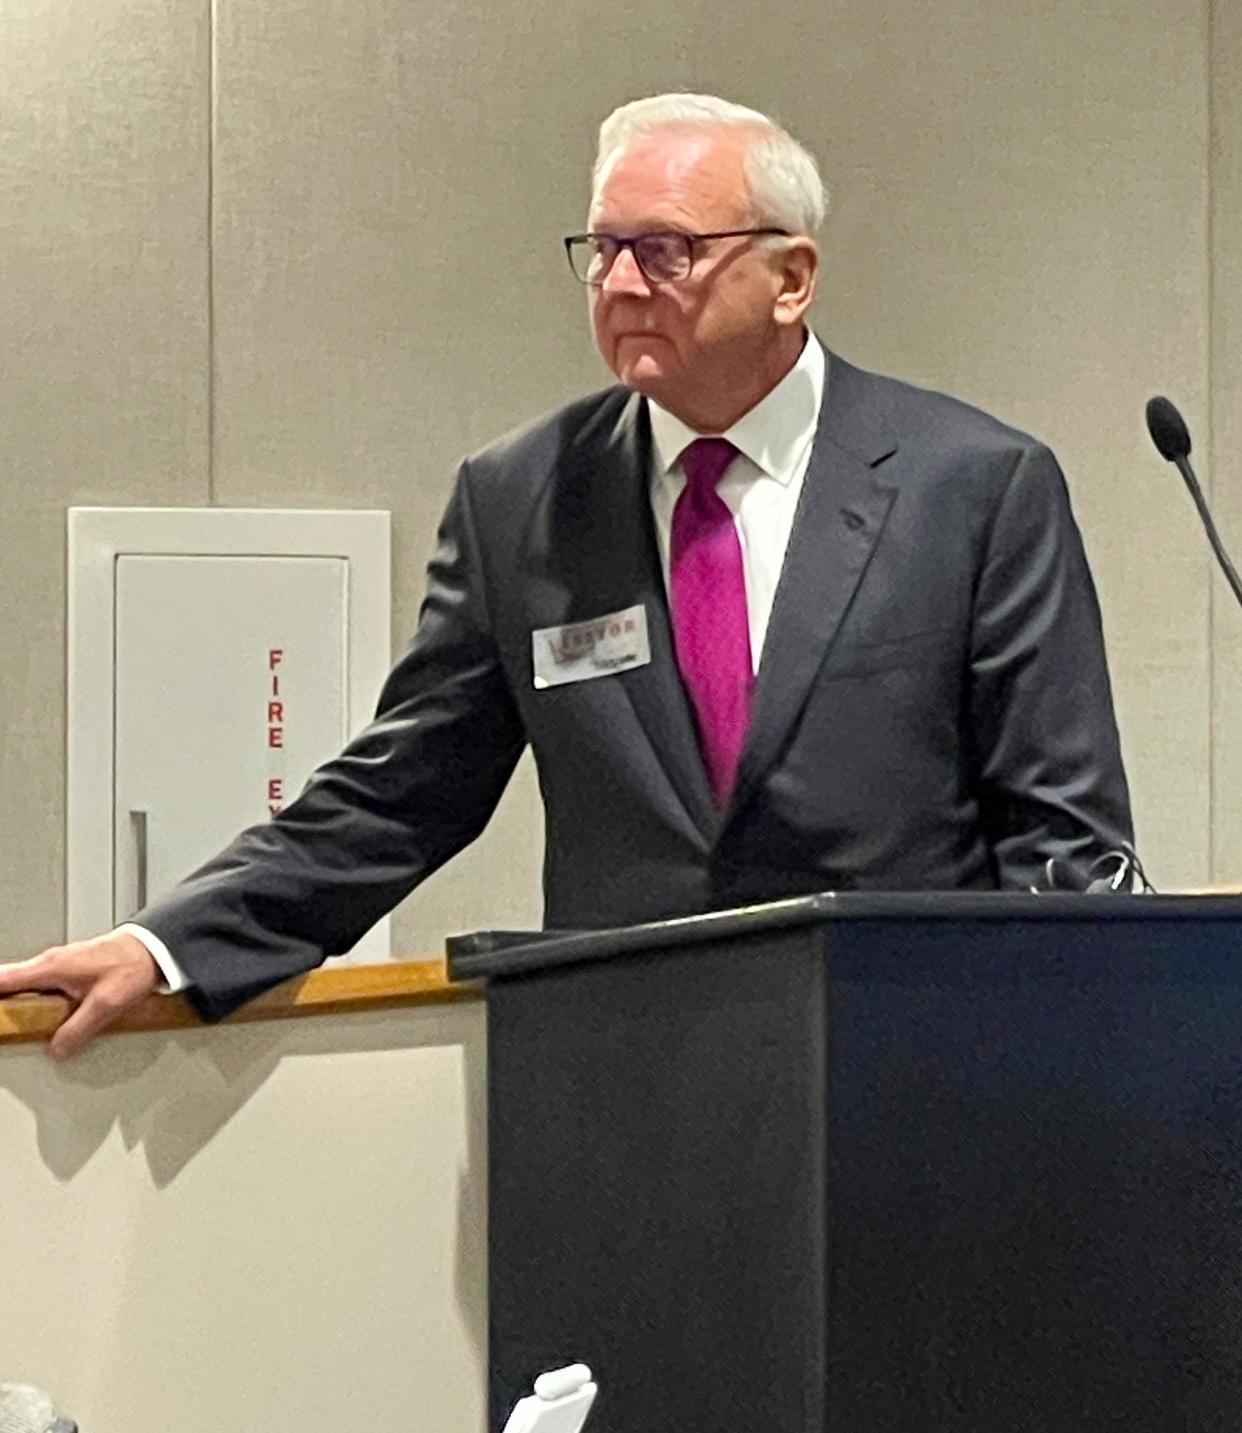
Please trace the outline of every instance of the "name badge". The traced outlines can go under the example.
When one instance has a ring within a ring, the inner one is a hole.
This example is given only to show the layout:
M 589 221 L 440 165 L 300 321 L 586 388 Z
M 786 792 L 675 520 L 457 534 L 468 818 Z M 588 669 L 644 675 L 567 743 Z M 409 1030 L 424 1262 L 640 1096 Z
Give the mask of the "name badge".
M 645 608 L 642 604 L 587 621 L 556 627 L 533 630 L 532 635 L 534 687 L 538 689 L 605 676 L 649 664 L 650 652 Z

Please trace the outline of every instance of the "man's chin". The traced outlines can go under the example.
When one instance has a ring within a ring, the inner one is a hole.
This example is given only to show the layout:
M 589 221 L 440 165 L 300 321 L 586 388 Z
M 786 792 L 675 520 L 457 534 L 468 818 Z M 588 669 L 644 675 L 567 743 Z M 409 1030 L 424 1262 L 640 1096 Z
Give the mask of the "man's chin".
M 667 363 L 662 361 L 660 355 L 646 350 L 627 354 L 624 344 L 618 355 L 617 374 L 623 384 L 646 396 L 658 399 L 661 392 L 672 378 Z

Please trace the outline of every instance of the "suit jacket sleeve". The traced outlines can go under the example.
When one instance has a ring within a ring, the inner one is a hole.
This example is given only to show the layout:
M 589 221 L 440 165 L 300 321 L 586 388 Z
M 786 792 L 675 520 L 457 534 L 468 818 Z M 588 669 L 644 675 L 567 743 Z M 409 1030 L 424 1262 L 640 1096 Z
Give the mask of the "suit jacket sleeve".
M 216 1019 L 271 986 L 349 948 L 379 917 L 484 829 L 525 745 L 525 733 L 490 632 L 483 561 L 473 520 L 468 468 L 464 465 L 442 524 L 415 639 L 384 685 L 374 721 L 335 758 L 313 774 L 301 795 L 275 819 L 244 831 L 227 849 L 133 918 L 162 938 L 193 985 L 188 995 L 203 1018 Z
M 1021 453 L 995 512 L 976 589 L 971 644 L 971 717 L 983 817 L 1004 889 L 1046 885 L 1048 859 L 1057 860 L 1061 883 L 1085 887 L 1093 862 L 1107 850 L 1132 840 L 1128 792 L 1121 758 L 1096 595 L 1060 468 L 1048 449 L 1035 443 Z

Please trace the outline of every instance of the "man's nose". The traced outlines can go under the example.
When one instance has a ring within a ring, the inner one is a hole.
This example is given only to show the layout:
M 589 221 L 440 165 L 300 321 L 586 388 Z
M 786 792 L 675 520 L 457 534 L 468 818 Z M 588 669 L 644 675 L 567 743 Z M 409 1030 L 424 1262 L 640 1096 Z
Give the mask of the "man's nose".
M 631 248 L 623 248 L 617 254 L 603 281 L 602 288 L 607 294 L 648 295 L 651 291 L 651 286 L 639 266 Z

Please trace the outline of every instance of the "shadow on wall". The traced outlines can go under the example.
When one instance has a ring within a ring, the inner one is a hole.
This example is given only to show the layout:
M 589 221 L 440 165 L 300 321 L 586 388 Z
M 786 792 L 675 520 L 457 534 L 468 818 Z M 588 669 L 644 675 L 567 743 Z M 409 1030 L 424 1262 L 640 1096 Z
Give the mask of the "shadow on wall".
M 127 1151 L 141 1145 L 155 1188 L 168 1189 L 286 1061 L 301 1058 L 456 1048 L 461 1054 L 465 1123 L 465 1159 L 457 1172 L 455 1282 L 461 1307 L 469 1312 L 486 1306 L 486 1269 L 477 1232 L 486 1228 L 486 1123 L 485 1022 L 461 1017 L 462 1007 L 408 1011 L 396 1022 L 391 1011 L 349 1014 L 347 1029 L 337 1018 L 305 1019 L 149 1034 L 107 1036 L 68 1064 L 54 1064 L 39 1045 L 25 1045 L 0 1051 L 0 1098 L 6 1092 L 29 1109 L 35 1120 L 39 1153 L 46 1168 L 63 1185 L 73 1180 L 97 1153 L 116 1126 Z M 290 1145 L 331 1138 L 331 1130 L 315 1123 L 311 1108 L 306 1122 L 288 1130 Z

